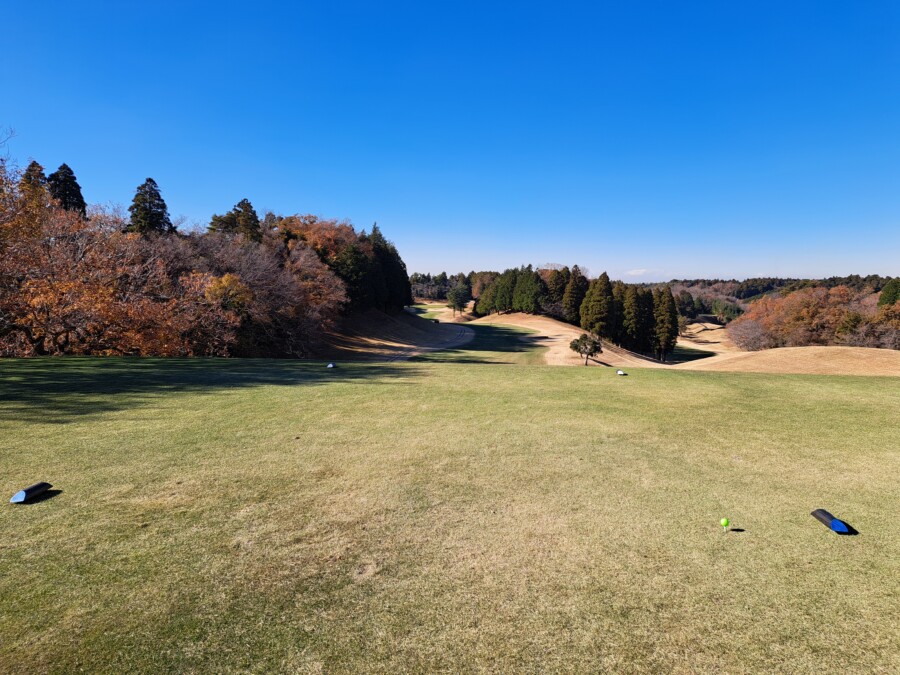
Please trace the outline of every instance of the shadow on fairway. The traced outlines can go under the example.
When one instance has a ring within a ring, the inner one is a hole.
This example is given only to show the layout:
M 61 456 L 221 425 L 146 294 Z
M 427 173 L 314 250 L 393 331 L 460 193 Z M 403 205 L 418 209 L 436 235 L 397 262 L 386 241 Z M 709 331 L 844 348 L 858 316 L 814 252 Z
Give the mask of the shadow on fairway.
M 530 352 L 544 348 L 540 343 L 545 336 L 529 334 L 521 329 L 499 325 L 470 323 L 466 326 L 476 334 L 471 341 L 458 348 L 430 352 L 410 359 L 412 361 L 466 363 L 470 364 L 487 363 L 514 363 L 504 359 L 502 355 Z
M 326 364 L 285 360 L 251 359 L 195 359 L 49 357 L 48 358 L 0 360 L 0 419 L 50 423 L 65 423 L 86 415 L 126 409 L 146 404 L 159 397 L 182 392 L 211 393 L 222 390 L 270 385 L 291 386 L 311 386 L 339 382 L 384 382 L 396 378 L 415 376 L 415 367 L 375 363 L 338 364 L 336 368 L 326 368 Z

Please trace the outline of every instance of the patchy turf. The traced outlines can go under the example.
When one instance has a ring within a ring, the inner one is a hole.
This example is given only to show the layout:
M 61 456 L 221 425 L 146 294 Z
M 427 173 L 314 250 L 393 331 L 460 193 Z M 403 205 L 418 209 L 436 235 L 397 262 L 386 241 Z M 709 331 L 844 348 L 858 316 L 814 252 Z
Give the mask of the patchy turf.
M 712 373 L 635 368 L 623 379 L 608 369 L 418 363 L 349 365 L 329 370 L 317 362 L 46 359 L 0 362 L 0 493 L 5 497 L 34 481 L 49 480 L 62 492 L 33 506 L 0 505 L 0 671 L 65 672 L 302 672 L 517 671 L 896 672 L 900 667 L 898 629 L 900 530 L 893 512 L 900 501 L 899 387 L 897 379 Z M 820 506 L 851 522 L 860 536 L 838 538 L 808 515 Z M 725 515 L 743 532 L 723 533 L 717 521 Z

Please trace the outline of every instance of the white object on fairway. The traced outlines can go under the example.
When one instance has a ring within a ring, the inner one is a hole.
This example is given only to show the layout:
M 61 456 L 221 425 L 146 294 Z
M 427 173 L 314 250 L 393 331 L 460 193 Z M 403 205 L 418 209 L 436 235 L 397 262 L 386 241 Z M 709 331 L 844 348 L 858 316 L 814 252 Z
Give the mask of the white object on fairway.
M 327 368 L 333 368 L 335 367 L 333 363 L 328 363 Z
M 621 376 L 625 375 L 624 371 L 621 370 L 617 370 L 616 373 L 617 375 Z

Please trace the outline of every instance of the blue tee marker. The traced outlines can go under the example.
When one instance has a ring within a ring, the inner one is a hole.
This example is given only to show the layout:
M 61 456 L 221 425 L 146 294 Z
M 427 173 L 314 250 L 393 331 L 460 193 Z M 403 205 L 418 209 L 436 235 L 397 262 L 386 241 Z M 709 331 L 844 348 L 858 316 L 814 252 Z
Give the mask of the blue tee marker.
M 50 483 L 44 482 L 39 482 L 18 492 L 10 499 L 10 503 L 16 504 L 25 502 L 43 494 L 48 490 L 53 487 Z
M 823 509 L 817 509 L 810 513 L 815 518 L 835 532 L 841 534 L 850 534 L 850 528 L 846 523 L 835 517 L 829 512 Z

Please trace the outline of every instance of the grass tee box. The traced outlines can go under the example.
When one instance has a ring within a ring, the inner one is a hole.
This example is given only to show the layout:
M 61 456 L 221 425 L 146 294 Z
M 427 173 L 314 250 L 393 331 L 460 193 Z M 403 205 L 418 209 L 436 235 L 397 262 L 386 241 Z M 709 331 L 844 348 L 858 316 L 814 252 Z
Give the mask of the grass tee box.
M 0 362 L 0 494 L 46 478 L 62 491 L 55 498 L 24 507 L 4 504 L 0 523 L 0 673 L 27 665 L 33 672 L 534 672 L 898 672 L 898 623 L 900 532 L 891 514 L 900 500 L 899 434 L 900 384 L 894 378 L 731 374 L 630 368 L 626 379 L 607 369 L 453 363 L 339 364 L 263 361 L 38 359 Z M 837 537 L 808 514 L 823 505 L 857 527 L 860 536 Z

